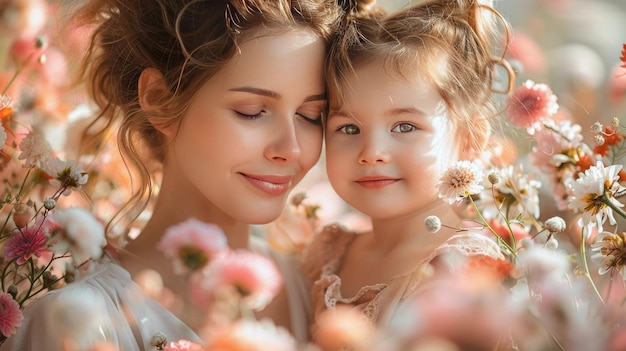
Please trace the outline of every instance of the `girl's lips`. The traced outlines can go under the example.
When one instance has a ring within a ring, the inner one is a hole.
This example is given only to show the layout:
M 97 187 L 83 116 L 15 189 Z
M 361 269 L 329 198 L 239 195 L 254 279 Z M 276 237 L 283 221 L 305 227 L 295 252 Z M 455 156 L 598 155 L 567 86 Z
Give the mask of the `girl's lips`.
M 385 177 L 381 176 L 367 176 L 369 177 L 364 177 L 357 180 L 356 179 L 356 183 L 365 188 L 370 189 L 377 189 L 385 187 L 400 180 L 396 178 Z
M 257 175 L 240 173 L 251 185 L 269 195 L 274 196 L 282 195 L 283 194 L 290 190 L 291 181 L 293 177 L 291 176 L 262 175 Z

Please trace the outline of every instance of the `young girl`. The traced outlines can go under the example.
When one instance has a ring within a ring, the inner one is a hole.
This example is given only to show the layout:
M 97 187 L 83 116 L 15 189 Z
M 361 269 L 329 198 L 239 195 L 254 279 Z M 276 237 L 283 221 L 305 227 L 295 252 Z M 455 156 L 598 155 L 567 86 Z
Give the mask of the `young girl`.
M 494 69 L 501 59 L 492 55 L 491 40 L 497 28 L 491 18 L 499 16 L 493 8 L 476 0 L 429 0 L 387 16 L 363 16 L 352 19 L 344 33 L 331 50 L 328 73 L 330 111 L 325 123 L 326 163 L 329 180 L 336 191 L 347 203 L 371 218 L 372 230 L 361 234 L 348 231 L 339 225 L 327 226 L 306 251 L 305 270 L 314 283 L 312 290 L 312 304 L 314 316 L 340 305 L 349 305 L 359 309 L 374 323 L 385 325 L 401 302 L 424 288 L 426 268 L 434 267 L 436 273 L 446 271 L 440 258 L 443 253 L 456 252 L 466 256 L 475 255 L 502 257 L 495 242 L 486 236 L 444 228 L 435 235 L 427 231 L 424 224 L 426 216 L 436 215 L 448 226 L 461 225 L 462 218 L 438 196 L 438 180 L 445 170 L 459 159 L 475 159 L 485 145 L 490 133 L 489 119 L 497 114 L 491 98 Z M 314 319 L 311 329 L 314 337 L 318 328 Z
M 250 239 L 251 224 L 263 224 L 275 220 L 283 210 L 289 192 L 318 160 L 322 141 L 321 115 L 327 109 L 323 67 L 327 46 L 342 12 L 333 0 L 285 0 L 267 1 L 96 0 L 87 2 L 76 17 L 95 27 L 90 49 L 84 62 L 90 90 L 101 111 L 89 132 L 96 142 L 102 143 L 113 128 L 118 128 L 118 143 L 125 160 L 132 168 L 137 191 L 125 213 L 132 222 L 152 198 L 156 196 L 151 217 L 138 237 L 112 257 L 92 263 L 92 273 L 65 288 L 48 293 L 25 310 L 26 317 L 18 332 L 2 346 L 2 350 L 87 350 L 92 343 L 104 340 L 114 343 L 121 350 L 151 350 L 150 338 L 159 331 L 173 341 L 183 339 L 200 341 L 191 329 L 203 326 L 206 313 L 189 302 L 185 279 L 174 274 L 172 265 L 155 246 L 166 229 L 191 217 L 222 227 L 231 248 L 248 248 L 271 255 L 283 272 L 284 289 L 260 317 L 272 317 L 277 325 L 288 327 L 300 341 L 307 337 L 306 304 L 300 294 L 302 288 L 288 262 L 274 254 L 265 246 Z M 99 334 L 83 335 L 63 334 L 55 325 L 65 322 L 45 318 L 52 307 L 86 295 L 107 313 L 103 316 L 95 315 L 96 309 L 84 312 L 87 324 L 98 318 L 102 319 Z M 162 276 L 164 285 L 184 300 L 177 318 L 145 295 L 130 278 L 149 268 Z M 159 179 L 155 174 L 160 174 L 159 193 L 152 192 Z

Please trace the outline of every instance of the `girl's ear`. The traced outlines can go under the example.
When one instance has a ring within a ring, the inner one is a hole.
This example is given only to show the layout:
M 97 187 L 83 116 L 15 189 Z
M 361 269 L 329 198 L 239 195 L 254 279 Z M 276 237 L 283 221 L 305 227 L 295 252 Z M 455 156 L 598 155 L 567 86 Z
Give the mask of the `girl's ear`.
M 161 72 L 154 68 L 145 68 L 141 74 L 138 81 L 138 94 L 139 104 L 142 110 L 148 112 L 148 120 L 156 130 L 168 137 L 173 137 L 175 130 L 171 124 L 164 123 L 165 120 L 160 116 L 164 99 L 167 95 L 168 90 Z

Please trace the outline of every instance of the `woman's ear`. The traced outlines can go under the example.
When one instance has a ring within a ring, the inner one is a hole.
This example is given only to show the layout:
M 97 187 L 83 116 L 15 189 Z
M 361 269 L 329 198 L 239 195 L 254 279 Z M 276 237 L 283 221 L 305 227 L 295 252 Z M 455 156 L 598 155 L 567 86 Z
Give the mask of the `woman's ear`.
M 145 68 L 139 77 L 138 86 L 138 94 L 139 104 L 142 109 L 143 110 L 148 112 L 148 120 L 156 130 L 168 137 L 172 137 L 175 132 L 174 127 L 170 124 L 164 123 L 164 119 L 160 115 L 161 106 L 163 103 L 164 99 L 167 95 L 168 90 L 161 72 L 154 68 Z

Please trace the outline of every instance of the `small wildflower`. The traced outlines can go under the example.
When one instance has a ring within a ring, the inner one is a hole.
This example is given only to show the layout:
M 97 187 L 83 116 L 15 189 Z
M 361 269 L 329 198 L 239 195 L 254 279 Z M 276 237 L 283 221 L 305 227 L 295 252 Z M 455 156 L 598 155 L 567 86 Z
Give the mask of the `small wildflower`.
M 624 139 L 624 135 L 622 133 L 618 133 L 616 129 L 611 127 L 605 126 L 603 131 L 601 134 L 603 140 L 602 144 L 598 144 L 594 138 L 596 145 L 593 150 L 596 154 L 603 156 L 607 156 L 609 154 L 611 147 L 618 145 Z
M 494 185 L 500 182 L 500 176 L 498 172 L 494 171 L 493 171 L 488 175 L 488 179 L 490 183 L 490 184 Z
M 553 237 L 552 237 L 546 241 L 545 246 L 548 250 L 552 250 L 553 251 L 558 249 L 559 245 L 558 241 Z
M 592 132 L 598 134 L 596 133 L 601 133 L 603 129 L 603 125 L 599 122 L 595 122 L 591 127 Z
M 35 132 L 31 132 L 20 142 L 19 147 L 22 151 L 18 157 L 19 160 L 25 160 L 24 168 L 43 168 L 52 154 L 52 147 L 41 135 Z
M 483 186 L 479 184 L 483 181 L 483 173 L 480 167 L 476 162 L 464 161 L 458 161 L 455 165 L 451 167 L 440 177 L 439 192 L 439 197 L 450 204 L 451 204 L 471 195 L 478 194 L 483 190 Z
M 592 255 L 592 259 L 601 263 L 598 273 L 602 275 L 612 270 L 616 270 L 622 275 L 623 279 L 626 279 L 626 252 L 626 233 L 622 232 L 614 234 L 609 232 L 603 232 L 596 237 L 596 241 L 591 245 L 592 251 L 597 253 Z
M 424 222 L 427 230 L 431 233 L 437 233 L 441 228 L 441 222 L 439 218 L 439 217 L 433 215 L 426 217 L 426 218 Z
M 563 232 L 566 228 L 566 224 L 563 218 L 556 216 L 552 217 L 545 221 L 544 225 L 545 229 L 549 231 L 551 233 L 558 233 Z
M 9 293 L 0 292 L 0 334 L 3 336 L 8 337 L 14 334 L 19 326 L 21 325 L 23 318 L 24 318 L 19 305 L 13 298 Z
M 46 173 L 54 178 L 49 181 L 52 185 L 64 189 L 63 195 L 69 195 L 72 189 L 80 189 L 88 180 L 88 174 L 82 170 L 82 165 L 71 160 L 67 161 L 63 161 L 58 158 L 50 158 L 45 169 Z
M 553 116 L 558 110 L 557 98 L 546 84 L 537 84 L 531 80 L 527 80 L 520 86 L 516 89 L 508 99 L 508 104 L 506 108 L 506 114 L 511 123 L 517 127 L 526 129 L 529 134 L 533 135 L 536 129 L 539 129 L 541 122 Z
M 598 134 L 593 137 L 593 139 L 595 144 L 599 146 L 600 146 L 604 145 L 605 141 L 605 139 L 602 135 Z
M 156 247 L 163 252 L 166 257 L 173 260 L 174 270 L 177 274 L 184 274 L 191 271 L 196 271 L 201 269 L 206 266 L 209 262 L 227 249 L 227 240 L 221 229 L 215 225 L 202 222 L 196 219 L 192 218 L 176 225 L 169 227 Z
M 611 122 L 611 126 L 614 128 L 618 128 L 620 125 L 620 121 L 617 117 L 613 117 Z

